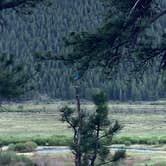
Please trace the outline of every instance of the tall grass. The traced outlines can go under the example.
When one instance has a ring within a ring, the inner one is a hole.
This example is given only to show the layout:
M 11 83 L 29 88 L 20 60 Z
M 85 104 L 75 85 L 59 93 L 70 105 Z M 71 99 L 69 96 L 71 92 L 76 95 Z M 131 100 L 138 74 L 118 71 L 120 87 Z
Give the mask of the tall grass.
M 6 152 L 0 152 L 0 166 L 16 166 L 23 165 L 30 166 L 34 166 L 33 162 L 29 159 L 26 157 L 21 155 L 21 156 L 16 155 L 16 153 L 8 151 Z

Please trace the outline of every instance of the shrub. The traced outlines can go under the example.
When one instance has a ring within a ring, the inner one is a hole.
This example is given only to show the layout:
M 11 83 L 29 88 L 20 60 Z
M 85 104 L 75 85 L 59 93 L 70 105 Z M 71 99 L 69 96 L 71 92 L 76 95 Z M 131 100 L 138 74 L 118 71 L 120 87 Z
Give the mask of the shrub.
M 114 154 L 112 161 L 113 159 L 113 162 L 115 162 L 119 160 L 120 159 L 122 159 L 126 157 L 126 150 L 124 149 L 120 150 L 119 150 L 115 152 L 115 156 Z
M 146 137 L 117 137 L 113 139 L 113 143 L 116 144 L 125 144 L 127 145 L 130 141 L 130 144 L 141 144 L 154 145 L 159 144 L 166 143 L 166 138 L 164 137 L 159 138 L 157 137 L 148 137 L 150 138 Z
M 21 152 L 32 152 L 36 147 L 37 149 L 37 144 L 34 142 L 28 141 L 30 142 L 22 143 L 10 144 L 8 150 L 16 151 Z
M 159 142 L 159 144 L 166 144 L 166 136 L 162 136 L 164 137 L 160 137 Z
M 8 146 L 8 150 L 11 151 L 15 151 L 15 144 L 9 144 Z
M 23 143 L 18 143 L 16 144 L 15 145 L 15 151 L 22 152 L 26 152 L 26 145 Z
M 126 146 L 130 146 L 131 144 L 131 142 L 129 141 L 125 141 L 124 143 Z
M 36 144 L 41 146 L 42 144 L 42 146 L 47 144 L 47 140 L 48 139 L 39 137 L 37 138 L 33 138 L 32 141 L 36 143 Z
M 17 156 L 13 156 L 15 155 L 11 152 L 3 152 L 5 153 L 1 152 L 0 155 L 0 165 L 6 165 L 12 162 L 10 161 Z
M 22 165 L 33 166 L 34 166 L 33 162 L 29 159 L 24 156 L 18 156 L 13 152 L 8 151 L 6 152 L 1 152 L 0 155 L 0 165 L 3 166 L 18 166 L 19 163 L 22 163 Z
M 34 142 L 30 141 L 25 143 L 26 149 L 28 152 L 34 151 L 37 147 L 37 144 Z
M 71 140 L 72 139 L 65 136 L 50 136 L 52 137 L 44 138 L 40 138 L 40 137 L 32 139 L 36 144 L 37 142 L 37 145 L 44 146 L 42 145 L 53 146 L 68 146 L 70 144 Z

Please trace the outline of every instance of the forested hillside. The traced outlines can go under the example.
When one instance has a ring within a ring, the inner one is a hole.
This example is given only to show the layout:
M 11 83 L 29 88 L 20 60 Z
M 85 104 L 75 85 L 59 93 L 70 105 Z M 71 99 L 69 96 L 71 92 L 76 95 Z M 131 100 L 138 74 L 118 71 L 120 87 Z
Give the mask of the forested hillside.
M 27 65 L 27 68 L 31 68 L 33 64 L 32 55 L 34 52 L 43 51 L 49 51 L 56 53 L 60 51 L 63 45 L 62 38 L 66 36 L 70 32 L 77 30 L 77 31 L 88 30 L 94 30 L 100 24 L 104 12 L 104 8 L 98 0 L 55 0 L 53 7 L 50 9 L 44 7 L 42 11 L 36 10 L 30 18 L 19 16 L 9 11 L 2 13 L 6 20 L 7 25 L 0 34 L 0 51 L 14 55 L 17 61 L 21 61 L 22 63 Z M 82 86 L 81 97 L 88 99 L 90 98 L 91 91 L 90 90 L 94 88 L 99 88 L 103 89 L 107 92 L 110 99 L 117 100 L 144 100 L 157 99 L 162 97 L 166 97 L 166 89 L 158 73 L 154 69 L 153 72 L 146 73 L 141 82 L 139 79 L 133 79 L 129 82 L 123 81 L 122 78 L 125 72 L 122 70 L 117 79 L 111 80 L 109 81 L 103 78 L 103 74 L 99 72 L 93 71 L 89 72 L 87 76 L 84 80 L 81 85 Z M 40 94 L 46 94 L 49 96 L 54 98 L 71 99 L 74 94 L 74 90 L 70 82 L 71 69 L 60 63 L 48 62 L 42 66 L 40 73 L 40 77 L 37 78 L 37 88 Z M 151 33 L 156 33 L 157 37 L 161 32 L 161 27 L 166 25 L 164 18 L 157 23 L 159 24 L 154 26 Z M 163 5 L 166 5 L 163 0 Z M 157 29 L 158 35 L 156 32 Z

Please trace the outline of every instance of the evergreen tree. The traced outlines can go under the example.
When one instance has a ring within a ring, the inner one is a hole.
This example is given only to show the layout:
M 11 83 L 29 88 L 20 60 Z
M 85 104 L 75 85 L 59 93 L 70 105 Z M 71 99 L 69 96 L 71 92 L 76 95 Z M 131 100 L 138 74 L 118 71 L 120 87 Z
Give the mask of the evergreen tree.
M 26 70 L 25 67 L 27 67 L 19 64 L 16 64 L 16 60 L 14 60 L 14 55 L 0 54 L 0 104 L 2 100 L 11 100 L 21 95 L 26 91 L 32 90 L 35 87 L 31 84 L 29 84 L 32 80 L 34 76 L 34 72 L 35 71 L 31 72 L 33 68 L 29 69 L 31 70 Z M 26 14 L 30 14 L 31 10 L 35 7 L 40 4 L 48 3 L 48 1 L 44 0 L 1 0 L 0 3 L 0 12 L 10 9 L 16 12 L 17 13 Z M 5 19 L 1 14 L 0 19 L 0 26 L 3 27 L 5 23 Z
M 149 64 L 157 59 L 159 60 L 159 69 L 166 70 L 166 35 L 164 29 L 160 37 L 160 42 L 158 43 L 155 42 L 155 35 L 147 32 L 151 27 L 158 19 L 166 14 L 166 9 L 159 5 L 158 1 L 146 0 L 135 0 L 131 1 L 129 0 L 123 1 L 107 0 L 103 2 L 108 8 L 104 24 L 95 31 L 93 32 L 88 32 L 84 31 L 80 33 L 72 32 L 70 36 L 66 41 L 66 45 L 69 51 L 67 54 L 47 57 L 41 57 L 44 59 L 49 59 L 62 60 L 66 61 L 71 64 L 76 64 L 78 69 L 84 74 L 85 71 L 91 68 L 97 67 L 101 67 L 107 75 L 114 75 L 124 66 L 125 68 L 128 67 L 129 71 L 143 71 L 147 68 Z
M 81 109 L 80 104 L 78 89 L 78 87 L 76 87 L 77 109 L 70 108 L 68 107 L 64 107 L 60 110 L 62 114 L 62 120 L 68 123 L 71 128 L 72 128 L 73 132 L 73 141 L 71 145 L 71 149 L 75 157 L 75 166 L 93 166 L 108 165 L 112 164 L 122 158 L 125 157 L 125 151 L 120 151 L 116 152 L 114 156 L 111 159 L 110 155 L 110 151 L 108 146 L 112 144 L 111 143 L 113 137 L 121 128 L 121 127 L 118 122 L 119 121 L 110 121 L 108 117 L 109 109 L 108 111 L 107 100 L 105 94 L 102 92 L 97 92 L 93 97 L 93 101 L 96 107 L 94 111 L 91 113 Z
M 26 92 L 24 91 L 29 91 L 33 89 L 34 87 L 32 80 L 34 76 L 35 73 L 32 73 L 31 70 L 26 71 L 25 66 L 24 66 L 20 64 L 16 64 L 15 60 L 13 55 L 1 54 L 0 55 L 0 102 L 2 102 L 2 100 L 11 100 L 15 99 L 21 95 L 22 95 Z
M 11 10 L 16 12 L 17 13 L 24 15 L 28 15 L 32 13 L 32 9 L 36 7 L 44 4 L 45 5 L 49 6 L 51 4 L 49 0 L 1 0 L 0 2 L 0 28 L 2 28 L 6 25 L 6 21 L 2 14 L 1 13 L 2 12 L 7 10 Z
M 16 11 L 17 11 L 17 8 L 23 8 L 25 9 L 31 7 L 29 8 L 33 8 L 40 3 L 43 3 L 47 0 L 1 0 L 0 3 L 0 11 L 8 9 L 12 9 Z
M 84 31 L 95 32 L 97 27 L 101 26 L 104 12 L 107 11 L 105 6 L 101 6 L 100 0 L 57 0 L 53 2 L 52 7 L 48 8 L 41 5 L 35 8 L 32 15 L 27 17 L 19 17 L 15 10 L 5 10 L 1 12 L 1 15 L 7 23 L 7 25 L 1 33 L 0 38 L 0 52 L 4 52 L 15 55 L 15 60 L 23 64 L 26 62 L 29 69 L 34 67 L 34 63 L 31 56 L 34 52 L 42 51 L 44 52 L 48 50 L 56 54 L 63 48 L 63 44 L 62 40 L 63 36 L 67 36 L 68 32 L 77 31 L 77 32 Z M 158 78 L 158 73 L 156 68 L 147 72 L 143 77 L 141 84 L 137 79 L 131 79 L 127 86 L 125 81 L 122 78 L 126 72 L 126 67 L 120 71 L 116 79 L 108 80 L 103 77 L 103 72 L 99 70 L 89 70 L 81 87 L 81 96 L 86 99 L 90 99 L 91 97 L 88 89 L 101 88 L 106 92 L 110 100 L 132 100 L 146 100 L 159 99 L 166 96 L 166 92 L 162 78 L 160 75 Z M 48 95 L 50 98 L 71 99 L 74 97 L 73 88 L 70 83 L 68 76 L 71 72 L 71 66 L 67 67 L 61 63 L 54 61 L 50 61 L 43 64 L 39 74 L 40 78 L 36 79 L 37 88 L 40 94 Z M 150 34 L 156 35 L 155 43 L 161 41 L 162 32 L 166 25 L 164 16 L 155 24 L 149 29 Z M 165 1 L 160 1 L 160 5 L 164 8 L 166 5 Z M 147 94 L 145 98 L 143 94 L 145 90 Z M 123 93 L 120 98 L 120 88 Z M 25 10 L 20 8 L 20 12 Z M 159 64 L 158 60 L 156 60 L 156 64 Z M 134 91 L 138 91 L 140 93 L 135 93 Z M 157 96 L 155 99 L 153 95 Z M 141 87 L 142 84 L 145 87 Z M 65 92 L 67 89 L 68 93 Z M 24 20 L 28 19 L 28 21 Z M 67 53 L 67 51 L 63 53 Z

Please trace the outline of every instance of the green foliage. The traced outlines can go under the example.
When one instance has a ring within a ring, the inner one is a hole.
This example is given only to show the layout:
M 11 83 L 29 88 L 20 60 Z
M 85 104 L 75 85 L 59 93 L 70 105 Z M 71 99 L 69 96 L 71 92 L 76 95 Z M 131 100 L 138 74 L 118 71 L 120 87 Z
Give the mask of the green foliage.
M 12 143 L 8 145 L 8 150 L 11 151 L 15 151 L 15 144 Z
M 120 160 L 121 159 L 125 158 L 126 156 L 126 150 L 120 150 L 116 151 L 113 157 L 113 161 L 115 162 Z
M 164 137 L 156 138 L 158 137 L 150 137 L 152 138 L 148 137 L 150 138 L 146 137 L 148 138 L 144 137 L 126 137 L 116 138 L 116 136 L 113 140 L 113 143 L 116 144 L 124 144 L 128 145 L 135 144 L 141 144 L 154 145 L 161 144 L 165 144 L 166 140 L 166 138 Z
M 108 146 L 111 145 L 113 136 L 121 129 L 121 125 L 116 121 L 110 121 L 108 118 L 108 108 L 106 95 L 103 92 L 99 91 L 93 95 L 93 100 L 96 107 L 95 111 L 92 113 L 88 113 L 85 111 L 79 109 L 79 105 L 77 110 L 73 109 L 74 108 L 65 107 L 60 110 L 62 114 L 62 121 L 63 121 L 67 122 L 72 129 L 73 131 L 73 141 L 71 144 L 71 151 L 72 149 L 74 156 L 75 154 L 75 165 L 78 166 L 95 166 L 97 163 L 103 165 L 103 163 L 109 163 L 114 162 L 121 158 L 122 157 L 124 157 L 123 153 L 117 152 L 113 158 L 114 159 L 109 158 L 110 151 Z
M 22 142 L 31 142 L 31 141 L 38 145 L 39 146 L 69 146 L 69 145 L 71 142 L 71 137 L 68 137 L 63 135 L 57 136 L 58 135 L 54 135 L 49 137 L 44 137 L 40 136 L 36 137 L 35 136 L 30 138 L 26 138 L 10 137 L 5 137 L 0 139 L 0 145 L 2 146 L 6 146 L 4 145 L 8 146 L 10 144 L 11 151 L 14 147 L 15 150 L 15 145 L 21 143 L 21 145 L 24 144 L 23 147 L 26 144 Z
M 63 46 L 62 38 L 70 32 L 77 31 L 95 31 L 97 27 L 101 24 L 104 12 L 107 11 L 98 0 L 88 0 L 84 1 L 80 0 L 62 0 L 55 0 L 52 8 L 42 8 L 42 12 L 39 8 L 35 9 L 33 15 L 25 21 L 22 17 L 18 17 L 14 11 L 2 13 L 3 18 L 7 21 L 8 25 L 1 34 L 0 43 L 0 52 L 4 52 L 15 55 L 14 58 L 22 64 L 27 63 L 27 68 L 28 70 L 33 68 L 34 63 L 30 55 L 36 52 L 43 52 L 47 51 L 55 54 L 59 53 Z M 81 96 L 86 99 L 91 99 L 90 89 L 95 88 L 102 88 L 106 92 L 109 99 L 114 100 L 154 100 L 166 96 L 165 91 L 166 93 L 161 77 L 157 77 L 156 69 L 145 74 L 142 81 L 138 81 L 138 78 L 132 80 L 128 83 L 122 80 L 122 76 L 126 73 L 126 69 L 123 69 L 118 76 L 117 80 L 108 81 L 103 79 L 103 73 L 100 71 L 89 71 L 84 81 L 81 86 Z M 58 62 L 47 62 L 41 65 L 40 76 L 41 79 L 37 78 L 36 83 L 40 94 L 46 94 L 54 98 L 68 99 L 72 99 L 74 95 L 74 90 L 70 82 L 71 69 Z M 156 34 L 157 38 L 155 41 L 160 41 L 160 38 L 163 27 L 165 27 L 165 16 L 155 26 L 151 28 L 151 33 Z M 120 22 L 115 17 L 112 21 L 115 29 L 119 26 Z M 121 6 L 124 2 L 111 1 Z M 161 2 L 163 7 L 165 6 L 165 1 Z M 34 95 L 27 95 L 30 98 Z M 106 47 L 106 42 L 102 48 Z M 69 52 L 64 50 L 62 53 Z M 122 35 L 128 35 L 126 32 Z M 130 2 L 131 6 L 134 3 Z M 108 29 L 110 29 L 108 24 Z M 96 57 L 96 52 L 94 56 Z
M 93 101 L 96 106 L 100 106 L 101 104 L 101 106 L 106 104 L 106 102 L 105 102 L 107 99 L 106 94 L 103 92 L 97 92 L 93 95 L 92 99 L 93 97 Z
M 4 10 L 11 9 L 15 10 L 17 8 L 16 12 L 18 13 L 20 8 L 23 10 L 22 13 L 23 15 L 23 13 L 26 14 L 24 13 L 30 14 L 30 11 L 27 9 L 31 8 L 30 9 L 35 7 L 40 4 L 40 6 L 43 2 L 44 3 L 48 2 L 47 3 L 49 2 L 46 0 L 16 0 L 18 1 L 12 0 L 11 1 L 5 0 L 1 0 L 0 5 L 0 11 Z
M 69 137 L 67 137 L 63 135 L 58 136 L 54 135 L 50 137 L 40 137 L 32 138 L 32 141 L 36 143 L 37 145 L 42 146 L 47 146 L 45 145 L 50 146 L 69 146 L 69 145 L 71 142 L 71 138 Z
M 7 99 L 9 100 L 14 99 L 25 93 L 26 90 L 31 90 L 34 88 L 32 84 L 30 84 L 30 81 L 33 77 L 33 73 L 30 72 L 30 69 L 28 73 L 23 66 L 23 65 L 14 63 L 17 60 L 15 60 L 13 55 L 1 54 L 0 55 L 0 94 L 0 99 Z
M 39 146 L 69 146 L 71 143 L 72 142 L 72 138 L 68 136 L 61 135 L 59 136 L 44 137 L 38 136 L 40 137 L 22 138 L 22 139 L 15 137 L 5 137 L 0 139 L 0 145 L 3 146 L 7 145 L 6 146 L 10 145 L 10 149 L 12 150 L 15 146 L 15 144 L 24 142 L 28 142 L 28 140 L 32 140 L 34 142 Z M 153 145 L 162 144 L 166 144 L 166 137 L 164 136 L 157 138 L 159 137 L 132 137 L 134 136 L 128 137 L 124 137 L 124 136 L 122 137 L 113 137 L 112 142 L 112 144 L 126 144 L 128 147 L 128 145 L 139 144 Z M 109 141 L 111 140 L 105 140 L 105 143 L 109 144 L 110 143 Z
M 15 152 L 10 152 L 6 151 L 8 152 L 0 152 L 0 165 L 7 166 L 16 166 L 20 163 L 24 164 L 28 166 L 34 166 L 34 165 L 31 160 L 24 156 L 19 156 L 14 153 Z
M 30 152 L 34 151 L 37 147 L 37 144 L 36 143 L 31 141 L 30 143 L 30 141 L 28 142 L 22 143 L 10 144 L 8 150 L 10 150 L 20 152 Z
M 166 62 L 165 57 L 165 37 L 164 27 L 162 27 L 162 31 L 160 35 L 160 41 L 156 42 L 156 38 L 155 34 L 151 33 L 152 24 L 162 16 L 166 14 L 166 11 L 163 7 L 163 11 L 159 12 L 157 8 L 158 6 L 157 2 L 144 0 L 140 1 L 135 0 L 131 2 L 132 1 L 127 0 L 122 2 L 118 2 L 113 0 L 108 0 L 103 2 L 107 6 L 105 22 L 94 32 L 89 31 L 85 32 L 72 32 L 66 42 L 66 46 L 69 51 L 61 58 L 70 64 L 74 64 L 79 69 L 80 73 L 85 73 L 88 69 L 99 67 L 103 70 L 105 74 L 112 78 L 114 75 L 125 70 L 125 75 L 127 75 L 131 72 L 144 72 L 149 67 L 151 63 L 154 65 L 152 66 L 157 66 L 160 70 L 164 70 Z M 156 60 L 158 60 L 158 63 L 152 63 Z M 53 58 L 56 59 L 56 56 Z

